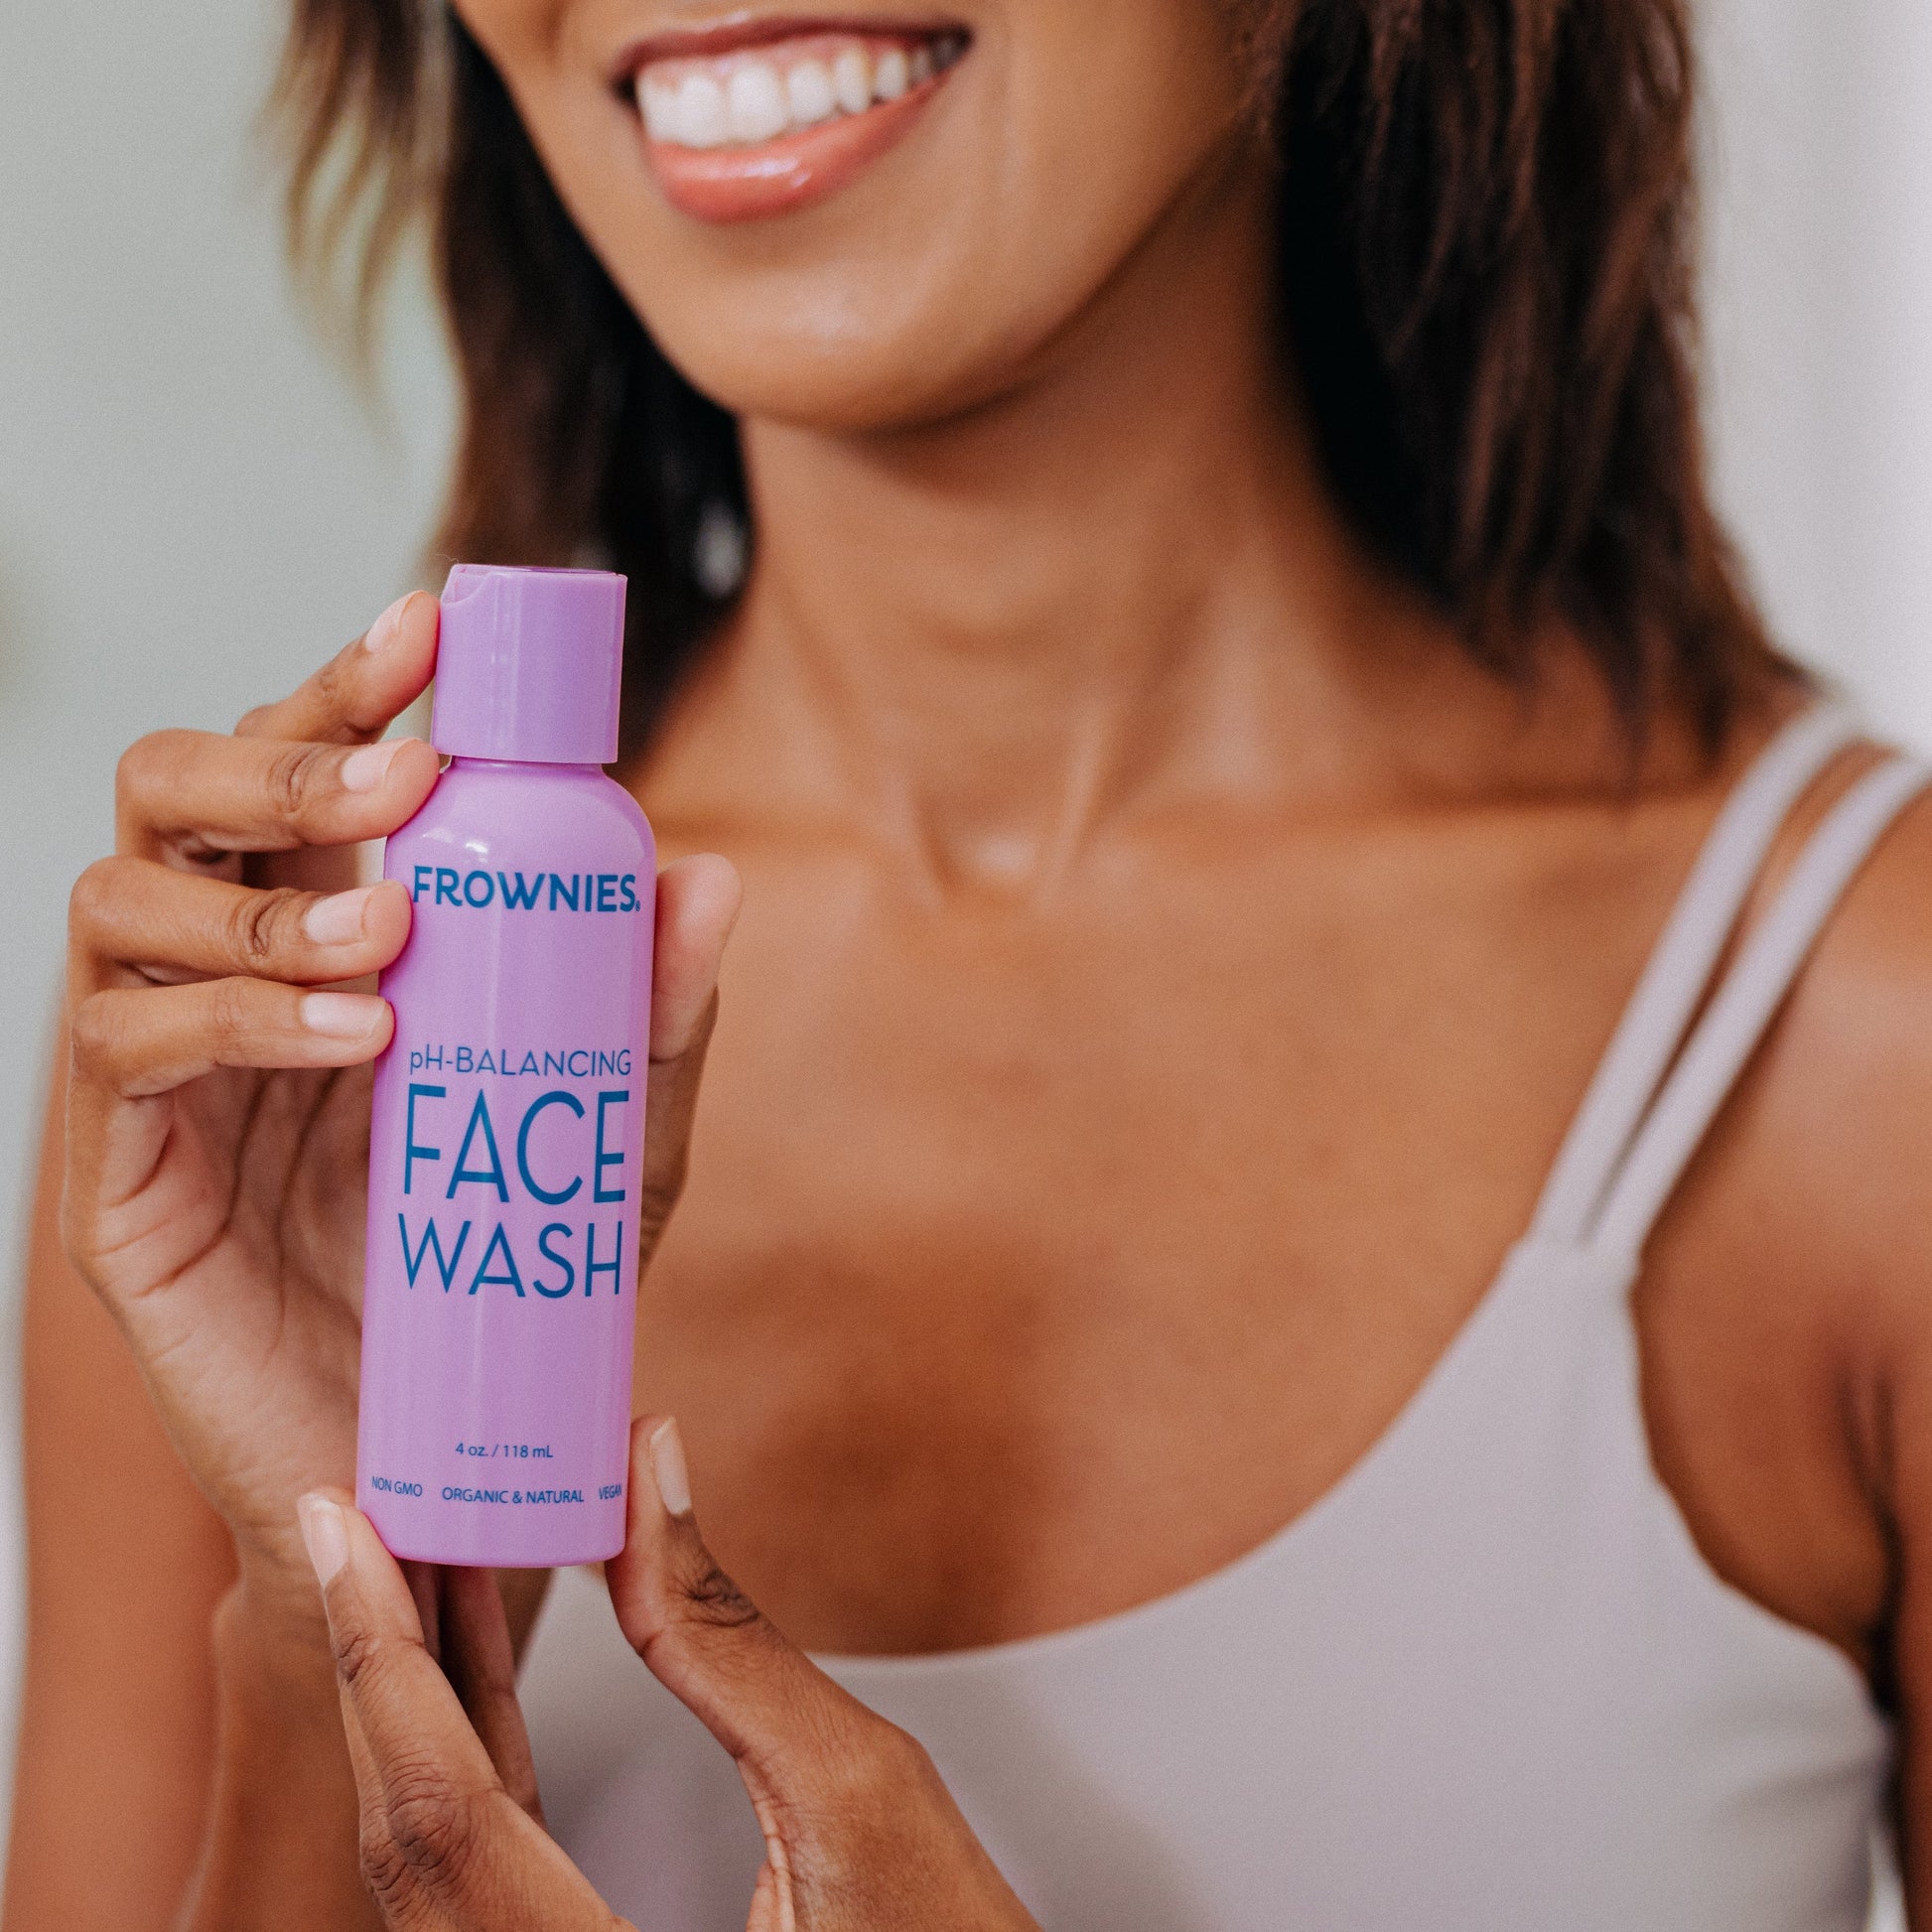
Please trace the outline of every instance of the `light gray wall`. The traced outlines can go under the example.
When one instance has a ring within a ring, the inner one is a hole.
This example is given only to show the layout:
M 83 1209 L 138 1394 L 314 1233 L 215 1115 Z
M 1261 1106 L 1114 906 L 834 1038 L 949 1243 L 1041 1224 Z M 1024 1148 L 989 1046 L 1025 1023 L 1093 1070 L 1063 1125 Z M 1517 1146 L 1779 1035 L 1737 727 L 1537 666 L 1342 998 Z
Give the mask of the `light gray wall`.
M 0 1251 L 13 1256 L 68 883 L 108 841 L 112 763 L 126 742 L 163 722 L 225 728 L 240 709 L 282 690 L 410 582 L 446 447 L 449 407 L 436 331 L 417 293 L 399 303 L 385 379 L 387 414 L 359 401 L 294 313 L 277 255 L 269 172 L 248 131 L 272 56 L 277 0 L 61 0 L 0 7 L 0 820 L 19 831 L 0 951 L 11 1016 L 0 1035 Z M 1719 480 L 1774 619 L 1794 649 L 1843 673 L 1885 727 L 1932 747 L 1932 8 L 1922 0 L 1706 0 L 1704 29 L 1711 60 L 1711 355 Z M 0 1686 L 17 1640 L 17 1534 L 11 1484 L 0 1467 Z
M 280 261 L 271 177 L 250 126 L 274 55 L 276 0 L 25 0 L 0 6 L 0 821 L 17 830 L 0 929 L 0 977 L 10 1009 L 0 1032 L 0 1334 L 12 1335 L 20 1215 L 70 880 L 111 842 L 112 767 L 127 742 L 162 723 L 227 729 L 249 705 L 278 695 L 410 584 L 444 462 L 448 409 L 439 334 L 420 299 L 403 302 L 386 376 L 387 414 L 361 403 L 293 310 Z M 17 1516 L 11 1467 L 0 1464 L 0 1737 L 10 1734 L 18 1619 Z M 0 1382 L 0 1454 L 11 1464 L 17 1409 L 10 1368 Z M 11 1750 L 0 1753 L 3 1801 Z
M 1883 725 L 1932 747 L 1932 6 L 1925 0 L 1701 0 L 1711 83 L 1705 126 L 1708 246 L 1707 340 L 1718 481 L 1774 622 L 1798 654 L 1843 672 Z

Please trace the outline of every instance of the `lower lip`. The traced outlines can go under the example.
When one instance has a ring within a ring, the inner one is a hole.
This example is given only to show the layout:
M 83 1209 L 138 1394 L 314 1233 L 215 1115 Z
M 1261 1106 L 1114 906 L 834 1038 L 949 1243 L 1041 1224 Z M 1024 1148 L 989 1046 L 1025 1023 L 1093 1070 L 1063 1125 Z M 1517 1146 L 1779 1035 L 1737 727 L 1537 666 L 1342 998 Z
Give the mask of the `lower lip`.
M 730 224 L 768 218 L 812 206 L 847 186 L 904 136 L 954 69 L 947 69 L 893 101 L 753 147 L 697 149 L 646 139 L 646 154 L 668 202 L 681 212 L 709 223 Z

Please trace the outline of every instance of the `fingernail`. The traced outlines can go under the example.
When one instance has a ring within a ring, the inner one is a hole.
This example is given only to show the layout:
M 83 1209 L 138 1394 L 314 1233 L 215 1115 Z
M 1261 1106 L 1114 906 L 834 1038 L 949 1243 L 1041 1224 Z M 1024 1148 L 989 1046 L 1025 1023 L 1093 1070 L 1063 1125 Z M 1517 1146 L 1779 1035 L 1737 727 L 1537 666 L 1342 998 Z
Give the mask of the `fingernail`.
M 312 904 L 303 920 L 303 932 L 312 942 L 328 945 L 346 943 L 363 938 L 366 910 L 373 889 L 361 888 L 321 897 Z
M 363 643 L 366 651 L 377 652 L 387 647 L 395 639 L 403 613 L 414 592 L 398 598 L 380 614 L 364 635 Z
M 333 1037 L 359 1038 L 371 1034 L 379 1023 L 379 1001 L 367 996 L 321 992 L 305 996 L 301 1004 L 301 1021 L 308 1030 Z
M 673 1518 L 683 1518 L 691 1513 L 692 1504 L 687 1465 L 678 1428 L 674 1420 L 667 1420 L 651 1435 L 648 1446 L 653 1478 L 664 1508 Z
M 341 783 L 350 791 L 363 792 L 375 789 L 381 783 L 398 752 L 409 740 L 385 740 L 362 748 L 350 754 L 341 767 Z
M 309 1494 L 298 1501 L 298 1517 L 303 1540 L 320 1586 L 325 1589 L 347 1561 L 347 1541 L 345 1521 L 341 1506 L 324 1496 Z

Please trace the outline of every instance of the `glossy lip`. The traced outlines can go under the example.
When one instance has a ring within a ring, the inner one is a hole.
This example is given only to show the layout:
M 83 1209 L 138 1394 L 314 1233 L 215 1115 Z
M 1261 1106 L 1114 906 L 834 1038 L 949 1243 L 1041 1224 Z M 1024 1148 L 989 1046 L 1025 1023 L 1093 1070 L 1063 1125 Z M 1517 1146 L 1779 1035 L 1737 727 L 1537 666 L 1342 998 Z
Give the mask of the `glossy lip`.
M 752 146 L 692 149 L 643 137 L 646 156 L 667 201 L 683 214 L 720 226 L 763 219 L 806 207 L 837 193 L 902 138 L 972 50 L 971 32 L 954 22 L 937 19 L 744 15 L 701 28 L 664 33 L 630 43 L 613 66 L 613 83 L 644 132 L 634 93 L 637 76 L 653 63 L 671 59 L 712 58 L 786 41 L 824 35 L 844 35 L 913 45 L 953 34 L 962 42 L 962 53 L 950 66 L 896 100 Z
M 647 140 L 646 153 L 667 200 L 679 210 L 703 221 L 726 224 L 768 218 L 820 202 L 847 185 L 903 136 L 947 77 L 941 73 L 894 102 L 877 104 L 865 112 L 751 147 L 696 150 Z

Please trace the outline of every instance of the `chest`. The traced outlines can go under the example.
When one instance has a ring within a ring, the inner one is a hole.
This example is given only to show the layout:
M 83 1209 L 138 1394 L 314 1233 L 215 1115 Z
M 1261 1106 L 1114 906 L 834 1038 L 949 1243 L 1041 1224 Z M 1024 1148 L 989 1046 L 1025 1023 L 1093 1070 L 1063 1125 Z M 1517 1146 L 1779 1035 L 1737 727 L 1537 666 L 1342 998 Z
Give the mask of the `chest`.
M 1050 909 L 894 907 L 862 876 L 748 866 L 748 915 L 733 950 L 684 1198 L 641 1295 L 638 1402 L 677 1413 L 690 1443 L 699 1507 L 724 1562 L 802 1642 L 847 1651 L 942 1649 L 1084 1620 L 1175 1588 L 1233 1560 L 1305 1510 L 1370 1449 L 1468 1318 L 1519 1233 L 1674 884 L 1667 859 L 1628 837 L 1529 864 L 1486 845 L 1319 848 L 1153 872 Z M 1666 1349 L 1720 1361 L 1680 1296 Z

